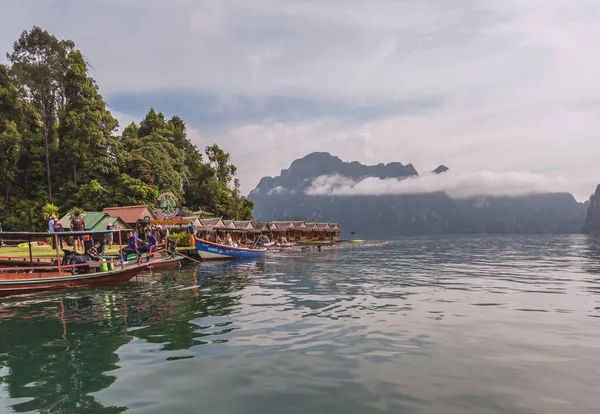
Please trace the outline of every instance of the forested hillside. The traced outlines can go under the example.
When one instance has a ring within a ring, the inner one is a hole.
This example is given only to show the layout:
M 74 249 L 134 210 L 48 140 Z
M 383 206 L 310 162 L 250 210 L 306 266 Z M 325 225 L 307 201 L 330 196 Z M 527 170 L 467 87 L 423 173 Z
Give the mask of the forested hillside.
M 86 210 L 100 210 L 104 207 L 121 205 L 154 204 L 160 191 L 172 191 L 186 208 L 193 210 L 201 208 L 227 218 L 250 219 L 252 214 L 252 201 L 240 195 L 235 166 L 231 164 L 229 155 L 216 144 L 207 146 L 203 153 L 187 138 L 185 122 L 177 116 L 168 119 L 152 108 L 139 124 L 131 123 L 119 136 L 117 120 L 111 115 L 95 81 L 89 74 L 90 64 L 72 40 L 61 40 L 37 26 L 29 31 L 24 31 L 7 55 L 8 65 L 0 65 L 0 220 L 4 230 L 42 230 L 48 213 L 57 209 L 60 215 L 75 207 Z

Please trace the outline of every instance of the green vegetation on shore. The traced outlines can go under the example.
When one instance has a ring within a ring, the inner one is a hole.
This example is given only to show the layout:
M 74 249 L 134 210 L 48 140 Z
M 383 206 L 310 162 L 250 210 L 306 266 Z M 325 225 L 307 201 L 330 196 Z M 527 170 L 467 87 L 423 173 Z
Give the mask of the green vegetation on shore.
M 30 31 L 24 31 L 7 57 L 10 65 L 0 65 L 0 197 L 0 220 L 4 230 L 46 230 L 46 217 L 42 209 L 48 203 L 55 204 L 62 215 L 75 207 L 88 211 L 98 211 L 107 206 L 154 204 L 161 191 L 172 191 L 188 210 L 205 209 L 225 218 L 246 220 L 252 217 L 253 202 L 240 195 L 235 166 L 231 164 L 229 155 L 216 144 L 206 147 L 203 153 L 187 138 L 185 122 L 176 115 L 167 120 L 163 114 L 151 109 L 141 122 L 130 124 L 117 134 L 118 123 L 107 108 L 96 83 L 89 73 L 89 63 L 71 40 L 60 40 L 37 26 Z

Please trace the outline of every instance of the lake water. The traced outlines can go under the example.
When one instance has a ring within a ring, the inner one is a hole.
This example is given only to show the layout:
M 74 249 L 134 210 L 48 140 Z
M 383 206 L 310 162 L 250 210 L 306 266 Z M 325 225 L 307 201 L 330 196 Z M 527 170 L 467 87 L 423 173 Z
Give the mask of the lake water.
M 61 294 L 0 298 L 0 412 L 83 413 L 328 413 L 597 413 L 600 397 L 600 240 L 579 236 L 454 236 L 405 238 L 381 247 L 272 255 L 263 262 L 233 262 L 192 267 L 148 281 Z

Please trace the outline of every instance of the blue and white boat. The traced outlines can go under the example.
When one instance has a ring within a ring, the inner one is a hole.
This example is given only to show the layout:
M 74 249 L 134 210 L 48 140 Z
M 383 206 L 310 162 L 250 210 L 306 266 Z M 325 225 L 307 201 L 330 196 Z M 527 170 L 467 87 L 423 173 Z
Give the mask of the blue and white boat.
M 234 247 L 215 243 L 195 238 L 195 246 L 200 256 L 204 260 L 220 260 L 233 259 L 264 258 L 267 250 L 266 248 L 252 248 Z

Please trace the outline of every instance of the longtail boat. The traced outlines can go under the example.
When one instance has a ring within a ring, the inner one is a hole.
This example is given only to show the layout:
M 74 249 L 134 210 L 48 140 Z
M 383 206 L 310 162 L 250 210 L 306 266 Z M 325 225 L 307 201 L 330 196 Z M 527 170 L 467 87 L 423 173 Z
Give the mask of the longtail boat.
M 175 270 L 181 268 L 181 262 L 187 258 L 183 256 L 175 256 L 171 257 L 164 258 L 154 262 L 150 263 L 149 268 L 151 270 Z
M 200 257 L 204 260 L 218 260 L 239 259 L 264 258 L 267 248 L 261 247 L 254 247 L 250 248 L 244 247 L 237 247 L 219 244 L 195 238 L 195 245 Z
M 91 260 L 80 263 L 71 263 L 68 259 L 74 253 L 66 250 L 64 256 L 60 258 L 59 243 L 59 237 L 77 236 L 88 235 L 94 240 L 104 236 L 108 231 L 85 231 L 81 232 L 42 233 L 22 232 L 0 232 L 0 239 L 19 238 L 31 239 L 42 237 L 54 237 L 56 249 L 56 256 L 51 263 L 35 263 L 29 242 L 29 263 L 16 260 L 8 267 L 0 267 L 0 295 L 6 295 L 40 291 L 46 290 L 72 288 L 90 285 L 109 284 L 127 281 L 148 268 L 161 268 L 173 265 L 174 248 L 169 253 L 172 257 L 152 261 L 147 257 L 143 259 L 139 256 L 137 261 L 126 262 L 119 258 Z M 167 249 L 152 251 L 151 256 L 163 254 Z M 120 252 L 122 245 L 120 232 L 118 234 Z M 103 248 L 99 255 L 103 257 Z

